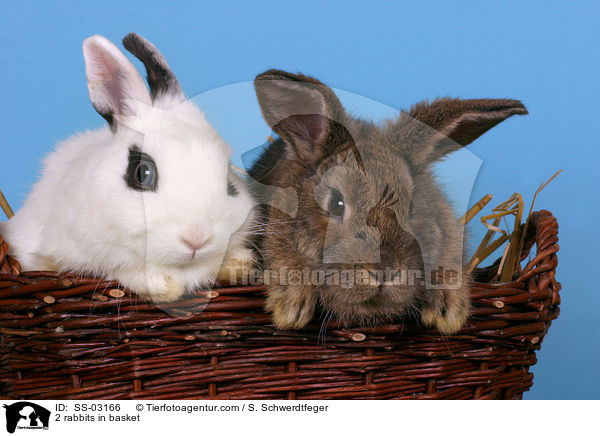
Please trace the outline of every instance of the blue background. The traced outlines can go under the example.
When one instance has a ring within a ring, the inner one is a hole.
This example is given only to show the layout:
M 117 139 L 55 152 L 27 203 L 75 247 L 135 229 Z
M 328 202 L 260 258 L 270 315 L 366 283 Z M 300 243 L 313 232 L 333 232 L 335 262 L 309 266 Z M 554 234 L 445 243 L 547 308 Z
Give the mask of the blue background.
M 262 121 L 249 83 L 215 89 L 228 85 L 251 81 L 255 75 L 271 67 L 307 73 L 334 87 L 351 92 L 344 101 L 360 113 L 376 119 L 421 100 L 440 96 L 520 98 L 531 112 L 528 116 L 510 118 L 468 147 L 483 162 L 473 187 L 472 202 L 491 192 L 496 204 L 517 191 L 524 195 L 527 206 L 538 186 L 561 167 L 565 171 L 538 197 L 537 208 L 547 208 L 557 216 L 560 226 L 559 279 L 563 284 L 561 315 L 553 324 L 538 355 L 533 389 L 524 397 L 531 399 L 600 399 L 600 290 L 592 275 L 598 245 L 598 197 L 600 64 L 598 54 L 600 10 L 599 2 L 401 2 L 293 2 L 181 2 L 167 5 L 163 2 L 103 2 L 3 3 L 0 19 L 1 69 L 1 119 L 0 187 L 17 210 L 38 174 L 40 158 L 58 141 L 80 130 L 104 125 L 88 101 L 81 44 L 85 38 L 97 32 L 118 43 L 127 32 L 136 31 L 156 44 L 164 53 L 187 94 L 197 98 L 210 119 L 239 154 L 263 143 L 268 130 Z M 480 225 L 471 226 L 472 240 L 479 240 L 483 232 Z M 352 95 L 364 96 L 379 103 L 370 104 Z

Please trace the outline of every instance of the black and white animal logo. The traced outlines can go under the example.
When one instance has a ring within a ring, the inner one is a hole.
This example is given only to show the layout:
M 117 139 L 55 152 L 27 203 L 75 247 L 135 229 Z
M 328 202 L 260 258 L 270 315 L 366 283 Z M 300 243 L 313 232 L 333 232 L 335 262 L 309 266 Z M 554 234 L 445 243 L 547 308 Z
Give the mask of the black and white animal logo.
M 2 405 L 6 410 L 6 428 L 9 433 L 14 433 L 17 427 L 29 429 L 48 429 L 51 412 L 45 408 L 34 403 L 25 401 L 21 401 L 8 405 Z

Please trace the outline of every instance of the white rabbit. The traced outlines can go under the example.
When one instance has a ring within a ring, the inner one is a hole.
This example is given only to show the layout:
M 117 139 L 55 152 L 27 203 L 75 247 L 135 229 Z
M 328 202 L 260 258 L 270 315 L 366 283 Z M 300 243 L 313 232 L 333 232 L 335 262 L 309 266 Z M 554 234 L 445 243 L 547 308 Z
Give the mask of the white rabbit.
M 98 35 L 85 39 L 83 46 L 89 95 L 93 106 L 109 122 L 107 127 L 79 134 L 61 143 L 46 159 L 42 175 L 19 212 L 7 222 L 1 223 L 0 232 L 10 244 L 10 253 L 19 260 L 24 270 L 53 270 L 89 274 L 119 282 L 142 297 L 159 302 L 175 300 L 184 294 L 185 290 L 213 284 L 223 263 L 223 271 L 229 270 L 229 265 L 252 265 L 254 256 L 246 243 L 253 215 L 254 202 L 243 180 L 232 173 L 229 162 L 232 151 L 194 104 L 187 100 L 164 58 L 150 42 L 133 33 L 123 39 L 124 47 L 145 64 L 150 92 L 136 69 L 113 43 Z

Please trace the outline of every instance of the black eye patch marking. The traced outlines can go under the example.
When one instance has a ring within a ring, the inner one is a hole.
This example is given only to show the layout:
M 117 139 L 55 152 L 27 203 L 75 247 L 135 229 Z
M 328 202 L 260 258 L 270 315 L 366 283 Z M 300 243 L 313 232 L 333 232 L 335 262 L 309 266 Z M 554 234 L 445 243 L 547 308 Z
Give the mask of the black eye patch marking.
M 124 178 L 128 187 L 135 190 L 156 192 L 158 184 L 158 171 L 155 163 L 152 157 L 147 154 L 142 152 L 135 144 L 129 148 L 128 166 Z
M 227 192 L 229 196 L 237 196 L 239 193 L 238 189 L 235 186 L 232 182 L 228 180 Z

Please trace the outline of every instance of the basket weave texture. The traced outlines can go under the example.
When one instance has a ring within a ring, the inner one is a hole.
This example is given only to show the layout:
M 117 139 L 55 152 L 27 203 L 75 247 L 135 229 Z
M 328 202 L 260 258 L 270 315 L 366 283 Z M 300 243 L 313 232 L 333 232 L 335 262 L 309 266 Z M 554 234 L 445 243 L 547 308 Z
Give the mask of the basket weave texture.
M 473 283 L 470 290 L 473 304 L 470 320 L 456 335 L 444 336 L 408 320 L 402 323 L 347 329 L 330 322 L 324 335 L 318 319 L 301 331 L 277 331 L 263 308 L 265 294 L 264 287 L 226 287 L 198 292 L 189 300 L 171 304 L 169 314 L 119 288 L 117 283 L 45 272 L 20 272 L 19 263 L 7 255 L 8 245 L 0 236 L 0 397 L 19 399 L 195 399 L 200 398 L 223 399 L 517 399 L 532 386 L 533 375 L 529 370 L 551 322 L 559 315 L 559 284 L 555 279 L 558 245 L 558 224 L 549 211 L 534 212 L 521 258 L 525 260 L 535 242 L 537 254 L 511 282 L 501 284 Z M 185 308 L 204 303 L 207 307 L 200 313 L 188 313 Z M 494 273 L 493 267 L 476 272 L 478 279 Z

